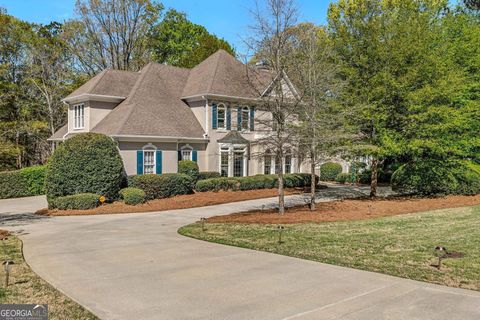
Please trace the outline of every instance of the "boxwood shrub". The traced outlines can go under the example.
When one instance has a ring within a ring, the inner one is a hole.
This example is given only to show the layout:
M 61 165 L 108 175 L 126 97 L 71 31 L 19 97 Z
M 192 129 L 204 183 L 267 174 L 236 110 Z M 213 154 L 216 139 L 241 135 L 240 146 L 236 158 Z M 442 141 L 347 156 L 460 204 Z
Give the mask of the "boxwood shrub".
M 342 172 L 342 166 L 338 163 L 330 162 L 326 162 L 320 166 L 320 180 L 325 181 L 335 181 L 335 180 L 338 175 L 338 174 Z
M 198 164 L 194 161 L 186 160 L 182 160 L 178 162 L 178 173 L 185 174 L 191 177 L 195 183 L 198 180 L 199 176 L 199 169 Z
M 220 178 L 221 176 L 219 172 L 213 171 L 206 171 L 202 172 L 199 172 L 198 176 L 198 180 L 202 180 L 214 178 Z
M 48 164 L 46 174 L 46 187 L 47 199 L 50 203 L 54 198 L 83 193 L 91 193 L 105 196 L 109 200 L 113 200 L 118 198 L 118 191 L 120 190 L 124 175 L 123 163 L 115 142 L 110 138 L 105 135 L 93 133 L 83 133 L 75 136 L 67 140 L 58 147 L 53 154 Z
M 480 193 L 480 167 L 472 162 L 464 161 L 446 161 L 426 160 L 407 163 L 398 168 L 392 175 L 392 189 L 399 192 L 430 196 L 435 195 L 457 194 L 472 195 Z
M 165 174 L 148 174 L 133 176 L 129 177 L 129 186 L 141 189 L 145 192 L 147 200 L 166 198 L 174 196 L 193 193 L 193 179 L 189 175 L 178 173 L 169 173 Z
M 0 172 L 0 198 L 10 198 L 32 196 L 45 194 L 45 176 L 46 166 L 35 166 L 33 167 L 24 168 L 20 170 L 12 171 Z
M 79 194 L 71 195 L 60 197 L 55 198 L 51 204 L 51 208 L 52 207 L 62 210 L 82 210 L 93 209 L 99 205 L 99 196 L 95 194 L 89 193 L 83 193 Z
M 141 189 L 134 187 L 126 187 L 128 188 L 121 189 L 119 193 L 121 198 L 124 202 L 125 204 L 130 205 L 135 205 L 144 203 L 146 199 L 146 193 Z

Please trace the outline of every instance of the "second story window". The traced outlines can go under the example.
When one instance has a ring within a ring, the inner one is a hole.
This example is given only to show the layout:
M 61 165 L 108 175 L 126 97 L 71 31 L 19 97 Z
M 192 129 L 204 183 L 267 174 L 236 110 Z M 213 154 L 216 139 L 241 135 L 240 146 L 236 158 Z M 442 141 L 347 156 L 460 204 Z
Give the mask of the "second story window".
M 249 130 L 250 118 L 250 109 L 247 107 L 243 107 L 241 111 L 241 129 L 244 130 Z
M 221 104 L 218 105 L 217 114 L 217 128 L 220 129 L 226 129 L 226 109 L 225 105 Z
M 75 105 L 73 106 L 74 116 L 74 123 L 73 128 L 76 129 L 83 129 L 84 127 L 85 122 L 84 120 L 85 116 L 84 109 L 84 104 L 78 104 L 80 105 Z

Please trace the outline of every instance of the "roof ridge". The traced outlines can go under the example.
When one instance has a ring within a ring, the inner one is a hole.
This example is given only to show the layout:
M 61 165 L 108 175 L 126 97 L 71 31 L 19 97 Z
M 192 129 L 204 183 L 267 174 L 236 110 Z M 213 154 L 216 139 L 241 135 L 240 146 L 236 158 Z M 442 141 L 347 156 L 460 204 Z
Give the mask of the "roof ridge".
M 216 60 L 217 59 L 213 75 L 211 78 L 210 84 L 207 88 L 207 92 L 212 90 L 213 85 L 218 69 L 220 58 L 220 53 L 219 55 L 220 50 L 218 50 L 216 54 L 217 54 Z
M 151 62 L 146 65 L 145 66 L 141 71 L 146 70 L 143 72 L 139 72 L 139 76 L 135 84 L 132 88 L 127 98 L 114 108 L 118 108 L 120 105 L 124 104 L 126 105 L 130 103 L 130 100 L 135 93 L 138 88 L 145 77 L 146 74 L 149 68 L 150 68 L 152 64 Z M 120 128 L 122 128 L 125 124 L 132 113 L 134 108 L 130 108 L 132 109 L 125 113 L 124 119 L 119 127 Z M 100 121 L 98 122 L 96 126 L 91 130 L 93 130 L 99 126 L 107 117 L 105 117 Z
M 108 68 L 104 69 L 99 75 L 99 77 L 95 83 L 92 87 L 93 88 L 89 91 L 93 92 L 100 82 L 101 80 L 109 70 L 112 70 Z

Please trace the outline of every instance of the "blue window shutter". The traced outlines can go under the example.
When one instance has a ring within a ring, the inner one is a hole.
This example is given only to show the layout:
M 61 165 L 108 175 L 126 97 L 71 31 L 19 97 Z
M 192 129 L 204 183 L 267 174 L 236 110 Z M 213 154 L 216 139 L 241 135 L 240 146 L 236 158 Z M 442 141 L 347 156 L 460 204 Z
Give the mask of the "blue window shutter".
M 226 123 L 227 130 L 231 130 L 231 110 L 230 106 L 228 107 L 227 108 L 227 113 L 226 118 L 227 116 Z
M 212 129 L 217 129 L 217 106 L 216 104 L 212 104 Z
M 237 130 L 240 131 L 241 129 L 242 123 L 241 125 L 242 119 L 242 109 L 241 107 L 237 107 Z
M 181 161 L 182 159 L 182 157 L 181 150 L 178 150 L 178 161 Z
M 250 109 L 250 130 L 253 131 L 254 131 L 254 119 L 255 107 L 252 106 Z
M 196 150 L 192 150 L 192 161 L 198 162 L 197 161 L 197 152 Z
M 143 151 L 141 150 L 137 150 L 137 173 L 138 175 L 143 174 Z
M 162 172 L 162 152 L 161 150 L 157 150 L 156 153 L 156 174 L 161 174 Z

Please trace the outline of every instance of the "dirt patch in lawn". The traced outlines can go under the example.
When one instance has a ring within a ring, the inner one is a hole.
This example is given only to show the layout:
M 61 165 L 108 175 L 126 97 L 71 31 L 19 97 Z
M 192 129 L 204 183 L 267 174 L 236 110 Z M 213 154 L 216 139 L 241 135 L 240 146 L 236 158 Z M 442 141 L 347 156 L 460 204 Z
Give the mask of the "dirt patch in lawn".
M 103 205 L 94 209 L 86 210 L 54 210 L 42 209 L 36 212 L 36 214 L 54 216 L 77 215 L 87 215 L 110 214 L 124 213 L 147 212 L 151 212 L 198 207 L 214 205 L 256 199 L 273 197 L 277 196 L 277 189 L 262 189 L 258 190 L 236 191 L 200 192 L 189 195 L 181 195 L 170 198 L 153 200 L 143 204 L 134 206 L 125 204 L 121 201 Z M 304 189 L 287 189 L 286 192 L 287 195 L 304 193 Z
M 449 196 L 441 198 L 406 198 L 349 200 L 318 203 L 315 212 L 310 211 L 307 206 L 292 207 L 287 209 L 285 215 L 280 215 L 274 210 L 254 211 L 223 216 L 216 216 L 208 219 L 209 222 L 228 222 L 249 223 L 272 224 L 282 224 L 316 222 L 326 222 L 356 220 L 360 220 L 411 213 L 427 211 L 438 209 L 462 207 L 467 206 L 480 205 L 480 195 L 474 196 Z

